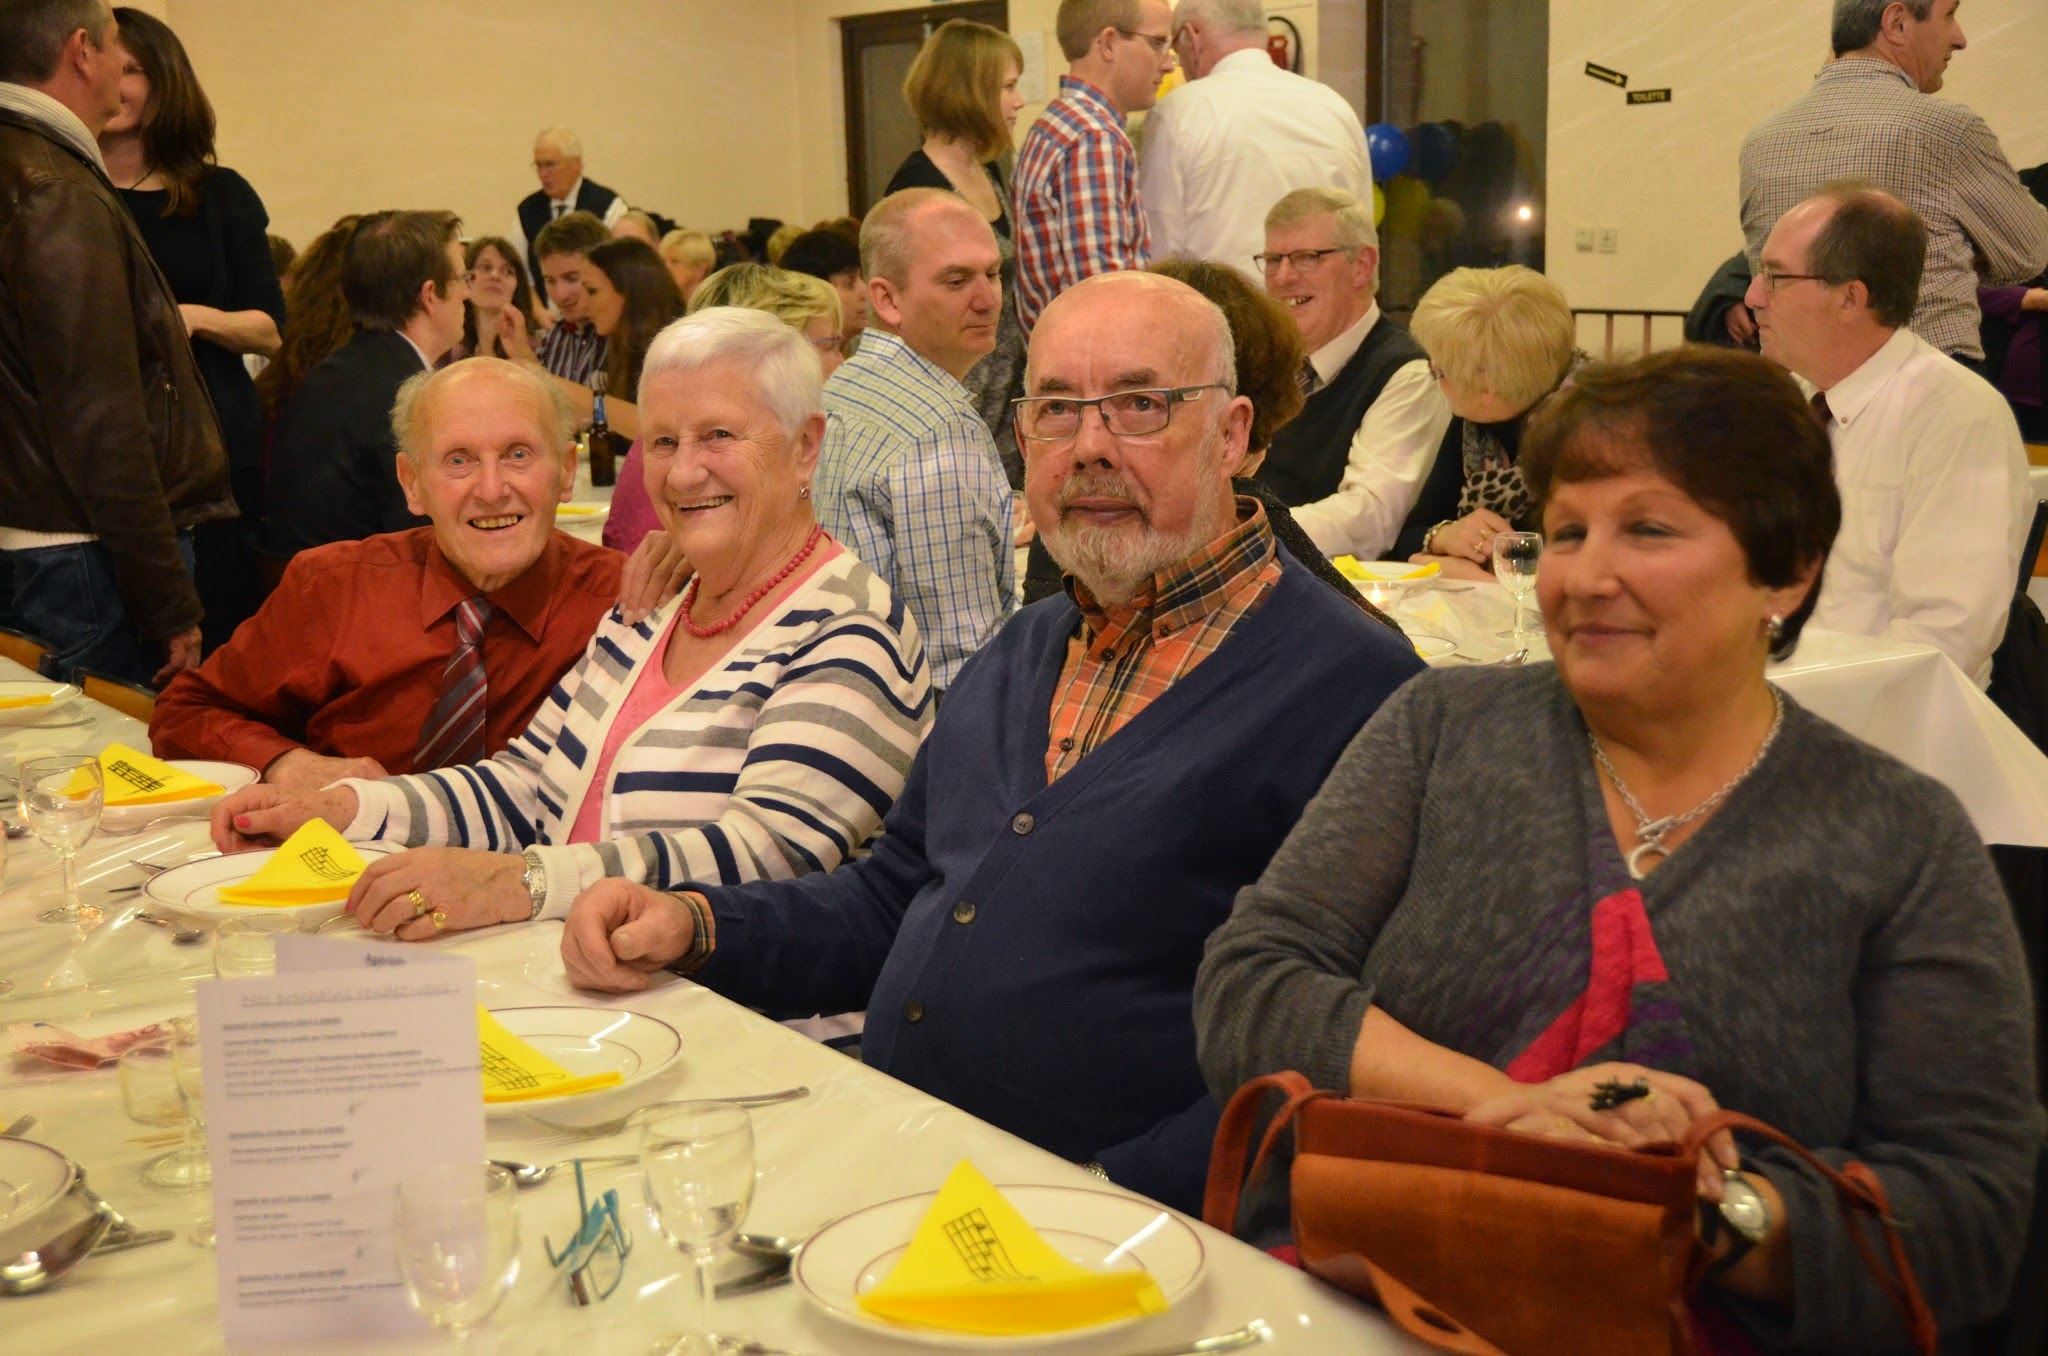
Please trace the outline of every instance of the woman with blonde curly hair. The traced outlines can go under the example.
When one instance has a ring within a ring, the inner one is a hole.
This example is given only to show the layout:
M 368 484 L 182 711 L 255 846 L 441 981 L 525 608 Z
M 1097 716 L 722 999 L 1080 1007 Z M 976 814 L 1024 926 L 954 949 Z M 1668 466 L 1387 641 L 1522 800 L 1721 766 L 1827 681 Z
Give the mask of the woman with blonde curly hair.
M 1562 291 L 1542 274 L 1516 264 L 1491 269 L 1459 268 L 1445 275 L 1423 295 L 1410 322 L 1410 332 L 1429 356 L 1432 372 L 1456 416 L 1439 455 L 1460 454 L 1461 483 L 1455 517 L 1437 523 L 1423 536 L 1418 561 L 1437 560 L 1449 574 L 1490 578 L 1492 539 L 1503 531 L 1535 529 L 1535 507 L 1517 464 L 1523 426 L 1531 410 L 1558 388 L 1584 356 L 1576 350 L 1576 320 Z

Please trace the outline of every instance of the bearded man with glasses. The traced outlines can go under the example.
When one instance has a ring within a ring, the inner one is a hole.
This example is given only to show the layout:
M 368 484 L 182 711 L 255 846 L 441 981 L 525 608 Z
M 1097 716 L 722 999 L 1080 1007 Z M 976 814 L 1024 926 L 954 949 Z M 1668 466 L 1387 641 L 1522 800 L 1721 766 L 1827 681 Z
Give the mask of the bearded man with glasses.
M 1069 578 L 1067 592 L 1024 609 L 961 672 L 869 857 L 803 880 L 695 890 L 696 904 L 617 880 L 594 886 L 574 903 L 562 950 L 573 983 L 620 992 L 693 952 L 699 919 L 709 921 L 709 954 L 692 979 L 774 1015 L 867 1007 L 862 1057 L 874 1066 L 1112 1180 L 1186 1211 L 1198 1204 L 1219 1109 L 1201 1084 L 1192 1025 L 1192 986 L 1205 939 L 1228 915 L 1238 889 L 1256 879 L 1356 730 L 1421 664 L 1401 638 L 1337 595 L 1276 544 L 1262 508 L 1229 485 L 1244 459 L 1252 405 L 1236 394 L 1231 332 L 1220 310 L 1183 283 L 1145 273 L 1118 273 L 1081 282 L 1049 306 L 1032 338 L 1018 425 L 1033 518 Z

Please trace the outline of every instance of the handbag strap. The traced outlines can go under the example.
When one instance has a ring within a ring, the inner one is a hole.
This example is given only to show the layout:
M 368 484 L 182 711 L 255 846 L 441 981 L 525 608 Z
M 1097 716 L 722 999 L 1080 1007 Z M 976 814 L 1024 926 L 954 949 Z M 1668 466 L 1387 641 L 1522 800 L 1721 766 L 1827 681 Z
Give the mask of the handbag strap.
M 1320 1096 L 1338 1096 L 1333 1093 L 1319 1093 L 1301 1073 L 1289 1070 L 1265 1075 L 1247 1082 L 1234 1093 L 1221 1115 L 1212 1152 L 1204 1197 L 1203 1218 L 1207 1224 L 1227 1234 L 1234 1234 L 1241 1192 L 1249 1176 L 1260 1169 L 1277 1138 L 1304 1105 Z M 1246 1167 L 1251 1132 L 1260 1106 L 1268 1093 L 1278 1091 L 1287 1098 L 1265 1133 L 1248 1173 Z
M 1917 1352 L 1933 1356 L 1939 1346 L 1938 1327 L 1921 1290 L 1891 1214 L 1887 1193 L 1876 1173 L 1860 1161 L 1851 1161 L 1838 1171 L 1794 1139 L 1765 1122 L 1738 1112 L 1720 1110 L 1694 1123 L 1683 1146 L 1688 1156 L 1697 1156 L 1710 1136 L 1722 1130 L 1739 1130 L 1772 1142 L 1790 1151 L 1829 1183 L 1844 1215 L 1848 1233 L 1869 1272 L 1900 1314 Z M 1886 1256 L 1882 1257 L 1857 1221 L 1860 1215 L 1875 1223 L 1884 1240 Z
M 1317 1089 L 1299 1072 L 1285 1071 L 1256 1078 L 1240 1088 L 1227 1104 L 1219 1123 L 1206 1186 L 1203 1215 L 1207 1225 L 1233 1235 L 1244 1182 L 1260 1172 L 1276 1143 L 1306 1105 L 1320 1099 L 1343 1099 L 1344 1094 Z M 1316 1274 L 1355 1293 L 1374 1296 L 1399 1328 L 1436 1349 L 1465 1356 L 1505 1356 L 1502 1351 L 1434 1305 L 1388 1271 L 1360 1253 L 1349 1253 L 1319 1261 Z M 1247 1171 L 1251 1132 L 1262 1102 L 1275 1091 L 1286 1099 L 1268 1126 Z

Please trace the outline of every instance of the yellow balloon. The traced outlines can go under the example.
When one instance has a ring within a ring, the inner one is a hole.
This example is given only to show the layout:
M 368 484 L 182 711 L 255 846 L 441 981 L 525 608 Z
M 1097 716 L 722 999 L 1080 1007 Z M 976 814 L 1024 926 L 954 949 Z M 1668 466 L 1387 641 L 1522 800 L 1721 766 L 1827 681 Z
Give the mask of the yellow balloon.
M 1419 180 L 1407 175 L 1398 175 L 1387 183 L 1385 225 L 1389 234 L 1412 235 L 1419 231 L 1426 213 L 1430 197 L 1427 187 Z
M 1382 224 L 1385 218 L 1387 209 L 1387 202 L 1385 192 L 1378 183 L 1373 183 L 1372 188 L 1373 214 L 1373 221 L 1376 228 Z

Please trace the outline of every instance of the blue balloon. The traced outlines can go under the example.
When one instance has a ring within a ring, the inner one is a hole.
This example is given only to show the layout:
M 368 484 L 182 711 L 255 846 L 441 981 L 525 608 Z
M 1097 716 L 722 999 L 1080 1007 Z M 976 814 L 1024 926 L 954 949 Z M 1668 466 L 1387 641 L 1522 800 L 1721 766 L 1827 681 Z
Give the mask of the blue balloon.
M 1402 172 L 1408 164 L 1410 151 L 1408 139 L 1401 129 L 1390 124 L 1380 123 L 1366 129 L 1366 137 L 1373 178 L 1377 182 L 1383 182 Z
M 1431 184 L 1441 182 L 1454 166 L 1457 157 L 1458 139 L 1451 129 L 1440 123 L 1429 123 L 1418 126 L 1412 139 L 1415 172 L 1418 177 Z

